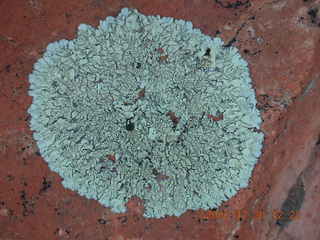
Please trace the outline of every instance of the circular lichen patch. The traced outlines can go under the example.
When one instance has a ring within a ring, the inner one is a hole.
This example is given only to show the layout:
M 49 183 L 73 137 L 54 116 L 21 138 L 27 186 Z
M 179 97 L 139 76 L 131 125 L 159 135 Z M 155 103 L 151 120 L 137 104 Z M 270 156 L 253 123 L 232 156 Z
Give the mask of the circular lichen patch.
M 116 212 L 124 212 L 126 202 L 135 195 L 144 200 L 145 216 L 158 218 L 167 215 L 180 215 L 189 209 L 213 209 L 232 196 L 242 187 L 246 187 L 254 166 L 261 153 L 263 134 L 257 131 L 261 122 L 247 65 L 235 47 L 224 47 L 222 40 L 204 35 L 200 30 L 193 28 L 191 22 L 158 16 L 145 16 L 136 11 L 124 8 L 116 18 L 110 17 L 100 23 L 98 29 L 82 24 L 79 27 L 77 39 L 63 40 L 50 44 L 43 56 L 34 66 L 34 71 L 29 77 L 31 86 L 29 94 L 34 97 L 29 112 L 31 116 L 31 126 L 41 154 L 48 163 L 50 168 L 61 175 L 65 187 L 76 191 L 88 198 L 96 199 Z

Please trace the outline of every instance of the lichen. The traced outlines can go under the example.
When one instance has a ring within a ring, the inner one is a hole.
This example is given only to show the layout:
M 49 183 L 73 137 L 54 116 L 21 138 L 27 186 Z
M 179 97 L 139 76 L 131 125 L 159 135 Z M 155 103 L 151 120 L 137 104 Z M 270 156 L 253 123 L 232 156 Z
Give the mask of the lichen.
M 204 209 L 215 208 L 234 195 L 241 188 L 246 187 L 252 171 L 261 153 L 263 134 L 258 130 L 261 122 L 247 64 L 235 47 L 224 47 L 221 39 L 204 35 L 189 22 L 166 17 L 142 15 L 136 10 L 124 8 L 116 18 L 108 17 L 96 28 L 83 24 L 79 25 L 77 38 L 70 40 L 62 40 L 49 44 L 43 56 L 35 63 L 33 72 L 29 75 L 30 87 L 29 94 L 34 98 L 29 110 L 31 117 L 30 124 L 41 153 L 51 169 L 63 178 L 63 185 L 90 199 L 95 199 L 115 212 L 126 212 L 125 204 L 131 197 L 136 196 L 144 200 L 145 211 L 144 216 L 159 218 L 168 215 L 178 216 L 190 209 Z

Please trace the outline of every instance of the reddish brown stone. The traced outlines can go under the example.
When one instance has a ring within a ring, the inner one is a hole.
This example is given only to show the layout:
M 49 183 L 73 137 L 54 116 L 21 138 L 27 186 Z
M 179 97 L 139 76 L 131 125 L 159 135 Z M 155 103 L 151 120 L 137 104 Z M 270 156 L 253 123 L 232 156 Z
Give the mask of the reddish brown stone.
M 145 88 L 141 89 L 138 93 L 138 99 L 140 99 L 144 97 L 145 97 Z
M 116 159 L 115 155 L 111 154 L 110 154 L 108 155 L 107 156 L 108 160 L 110 160 L 114 162 L 116 161 Z
M 165 115 L 168 116 L 169 116 L 171 121 L 172 121 L 174 125 L 177 125 L 179 123 L 180 119 L 180 118 L 176 116 L 174 112 L 169 112 Z
M 164 62 L 168 59 L 168 55 L 163 55 L 159 57 L 159 61 L 162 62 Z
M 211 114 L 207 114 L 207 117 L 213 121 L 218 121 L 223 120 L 223 114 L 218 115 L 220 116 L 215 116 Z
M 73 0 L 61 2 L 50 0 L 43 1 L 37 0 L 20 1 L 16 0 L 2 0 L 0 7 L 0 144 L 0 239 L 21 240 L 89 239 L 100 240 L 131 239 L 229 239 L 302 239 L 315 240 L 320 239 L 319 225 L 320 221 L 320 193 L 319 189 L 320 175 L 320 76 L 319 72 L 320 44 L 319 12 L 320 4 L 319 0 L 282 0 L 278 1 L 266 0 L 237 1 L 229 0 L 188 0 L 184 1 L 142 0 L 107 1 L 99 0 Z M 95 25 L 107 16 L 116 16 L 122 7 L 137 8 L 142 14 L 169 16 L 192 21 L 194 26 L 213 36 L 217 34 L 225 40 L 226 46 L 235 45 L 248 62 L 263 119 L 262 129 L 266 136 L 262 155 L 254 171 L 248 187 L 244 189 L 215 211 L 221 211 L 205 220 L 202 211 L 189 211 L 179 217 L 168 217 L 161 219 L 146 219 L 142 217 L 143 205 L 135 205 L 137 200 L 128 201 L 128 213 L 115 214 L 95 201 L 87 199 L 62 187 L 60 177 L 49 169 L 46 163 L 40 156 L 28 125 L 29 117 L 26 111 L 33 100 L 27 94 L 29 84 L 27 79 L 34 63 L 42 54 L 48 43 L 64 38 L 70 39 L 75 37 L 77 27 L 81 22 Z M 285 209 L 297 209 L 289 217 L 276 220 L 276 216 L 284 216 Z

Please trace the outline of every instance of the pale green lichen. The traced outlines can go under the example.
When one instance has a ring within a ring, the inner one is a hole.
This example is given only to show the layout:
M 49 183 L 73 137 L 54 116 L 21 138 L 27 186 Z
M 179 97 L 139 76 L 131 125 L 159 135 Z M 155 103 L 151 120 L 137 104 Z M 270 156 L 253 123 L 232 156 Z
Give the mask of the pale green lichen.
M 49 45 L 44 55 L 34 66 L 34 70 L 29 79 L 31 84 L 29 93 L 34 99 L 29 111 L 31 115 L 31 126 L 41 154 L 48 163 L 50 168 L 63 176 L 63 185 L 88 198 L 96 199 L 116 212 L 124 212 L 126 203 L 131 197 L 136 196 L 144 200 L 145 216 L 158 218 L 167 215 L 180 215 L 189 209 L 206 209 L 218 207 L 221 203 L 236 194 L 239 189 L 247 186 L 252 171 L 261 153 L 263 134 L 257 131 L 261 122 L 247 65 L 235 47 L 224 47 L 222 40 L 204 35 L 197 29 L 193 29 L 191 22 L 166 17 L 152 16 L 144 16 L 136 11 L 124 8 L 117 18 L 109 17 L 96 29 L 84 24 L 79 25 L 78 37 L 73 40 L 62 40 Z M 222 114 L 224 118 L 216 119 L 214 117 Z

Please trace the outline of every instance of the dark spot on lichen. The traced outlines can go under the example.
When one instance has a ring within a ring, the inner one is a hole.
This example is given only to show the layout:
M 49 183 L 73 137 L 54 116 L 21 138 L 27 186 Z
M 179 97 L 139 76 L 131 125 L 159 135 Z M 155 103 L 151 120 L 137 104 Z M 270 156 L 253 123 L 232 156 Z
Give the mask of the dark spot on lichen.
M 131 119 L 127 119 L 126 122 L 126 130 L 129 131 L 133 131 L 134 130 L 135 126 L 133 122 L 131 122 Z
M 145 188 L 146 188 L 146 189 L 149 193 L 152 189 L 152 185 L 149 183 L 148 183 Z
M 211 49 L 209 48 L 207 48 L 205 53 L 204 56 L 210 56 Z
M 152 170 L 152 173 L 157 176 L 159 173 L 154 167 Z
M 51 85 L 53 86 L 51 87 L 57 87 L 58 85 L 59 84 L 55 81 L 53 81 Z

